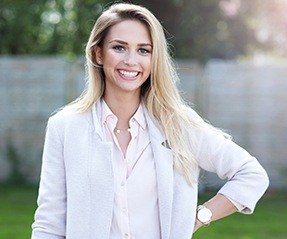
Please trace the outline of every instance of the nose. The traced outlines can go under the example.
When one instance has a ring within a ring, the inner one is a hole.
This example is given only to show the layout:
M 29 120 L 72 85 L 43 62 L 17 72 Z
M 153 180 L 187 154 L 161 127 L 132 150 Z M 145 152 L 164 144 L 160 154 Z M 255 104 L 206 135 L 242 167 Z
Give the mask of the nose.
M 132 52 L 127 52 L 125 56 L 124 63 L 129 66 L 133 66 L 137 64 L 137 60 L 136 53 Z

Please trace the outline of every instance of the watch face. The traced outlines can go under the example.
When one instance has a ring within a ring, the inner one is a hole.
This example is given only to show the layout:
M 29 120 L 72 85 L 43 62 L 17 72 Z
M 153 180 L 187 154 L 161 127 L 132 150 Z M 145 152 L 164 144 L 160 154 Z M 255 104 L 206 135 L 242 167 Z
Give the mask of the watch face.
M 197 214 L 198 220 L 202 222 L 203 223 L 207 223 L 211 220 L 212 214 L 212 212 L 207 208 L 201 208 L 198 212 Z

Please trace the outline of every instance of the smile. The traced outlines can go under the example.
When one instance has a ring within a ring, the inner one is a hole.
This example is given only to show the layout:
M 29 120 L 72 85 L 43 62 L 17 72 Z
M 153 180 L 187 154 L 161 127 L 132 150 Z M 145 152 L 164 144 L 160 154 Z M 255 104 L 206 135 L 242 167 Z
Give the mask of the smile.
M 135 77 L 140 73 L 136 71 L 131 71 L 119 70 L 119 73 L 124 76 L 130 78 L 131 78 Z

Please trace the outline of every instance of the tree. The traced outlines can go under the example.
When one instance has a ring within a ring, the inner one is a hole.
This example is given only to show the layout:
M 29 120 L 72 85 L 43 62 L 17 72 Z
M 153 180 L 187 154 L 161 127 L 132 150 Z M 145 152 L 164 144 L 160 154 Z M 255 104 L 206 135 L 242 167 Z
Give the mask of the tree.
M 258 0 L 251 1 L 243 0 L 157 0 L 136 0 L 132 1 L 125 1 L 145 6 L 153 12 L 164 26 L 168 40 L 173 45 L 172 52 L 175 57 L 182 58 L 192 58 L 204 62 L 211 58 L 231 59 L 249 53 L 251 49 L 261 49 L 265 50 L 275 46 L 274 41 L 269 40 L 262 41 L 262 26 L 269 25 L 269 35 L 274 35 L 272 29 L 273 24 L 278 22 L 279 17 L 275 14 L 270 14 L 264 18 L 260 15 L 268 7 L 279 7 L 275 3 L 263 4 Z M 10 1 L 2 0 L 0 4 L 0 54 L 51 54 L 82 55 L 92 27 L 104 7 L 112 2 L 108 0 L 16 0 Z M 285 30 L 285 35 L 277 35 L 277 41 L 287 35 Z M 281 21 L 281 30 L 285 28 L 285 23 Z M 269 23 L 261 24 L 260 19 Z
M 37 43 L 39 28 L 39 24 L 41 24 L 41 14 L 44 10 L 43 3 L 46 1 L 40 0 L 35 3 L 37 1 L 4 1 L 6 0 L 0 2 L 0 50 L 1 54 L 21 54 L 30 53 L 32 54 L 37 52 L 39 48 L 39 45 L 34 43 Z
M 251 23 L 257 18 L 258 12 L 257 6 L 260 1 L 256 0 L 252 1 L 238 0 L 205 0 L 201 1 L 195 0 L 171 0 L 167 1 L 157 0 L 134 0 L 133 3 L 138 3 L 146 6 L 156 14 L 168 31 L 174 47 L 175 56 L 183 58 L 192 58 L 204 62 L 211 58 L 233 59 L 241 55 L 247 54 L 250 47 L 263 47 L 264 44 L 260 43 L 255 36 L 257 28 L 254 28 Z
M 37 0 L 39 1 L 28 0 L 24 1 L 20 0 L 9 1 L 5 0 L 0 3 L 0 54 L 82 54 L 84 49 L 84 42 L 87 41 L 88 36 L 95 21 L 102 9 L 104 1 L 84 0 L 86 1 L 76 0 Z

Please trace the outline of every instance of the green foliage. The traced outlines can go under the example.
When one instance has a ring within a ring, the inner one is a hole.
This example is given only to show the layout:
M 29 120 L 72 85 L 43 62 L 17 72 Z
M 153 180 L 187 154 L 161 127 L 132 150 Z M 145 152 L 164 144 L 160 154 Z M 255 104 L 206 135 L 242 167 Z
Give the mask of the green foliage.
M 0 50 L 2 54 L 13 54 L 34 53 L 38 51 L 39 47 L 37 43 L 39 29 L 39 25 L 41 21 L 41 14 L 44 10 L 43 6 L 43 1 L 28 1 L 11 1 L 5 0 L 0 3 L 0 44 Z
M 83 54 L 84 50 L 84 44 L 87 40 L 93 25 L 98 15 L 102 10 L 102 1 L 84 0 L 86 1 L 76 0 L 40 0 L 36 1 L 28 0 L 24 1 L 20 0 L 11 1 L 5 0 L 0 2 L 0 32 L 1 36 L 0 41 L 0 54 L 65 54 L 69 55 L 78 54 Z
M 228 59 L 238 57 L 236 56 L 247 54 L 248 50 L 250 46 L 260 46 L 254 35 L 256 30 L 249 25 L 249 19 L 256 18 L 256 9 L 255 5 L 258 1 L 241 1 L 241 5 L 234 15 L 226 15 L 220 7 L 220 1 L 206 0 L 201 1 L 195 0 L 171 0 L 163 2 L 162 0 L 138 0 L 131 2 L 142 4 L 152 10 L 161 21 L 172 37 L 171 40 L 175 50 L 175 56 L 182 58 L 192 58 L 204 62 L 211 58 L 217 58 Z
M 70 56 L 82 54 L 90 32 L 94 23 L 104 7 L 113 2 L 109 0 L 26 0 L 3 0 L 0 4 L 0 54 L 64 54 Z M 220 6 L 221 2 L 229 2 L 225 0 L 216 1 L 210 0 L 137 0 L 133 1 L 125 1 L 145 6 L 151 10 L 160 20 L 167 31 L 167 37 L 172 45 L 174 45 L 173 51 L 174 57 L 191 58 L 199 60 L 203 62 L 210 58 L 233 58 L 242 54 L 246 54 L 249 48 L 259 44 L 254 36 L 255 27 L 250 25 L 251 19 L 255 19 L 256 4 L 259 0 L 249 1 L 241 1 L 241 6 L 237 12 L 231 16 L 225 14 Z

